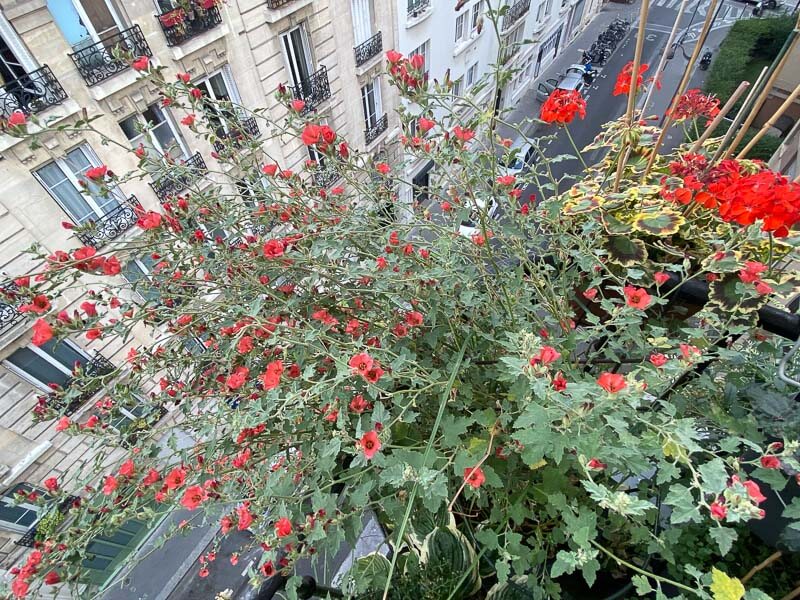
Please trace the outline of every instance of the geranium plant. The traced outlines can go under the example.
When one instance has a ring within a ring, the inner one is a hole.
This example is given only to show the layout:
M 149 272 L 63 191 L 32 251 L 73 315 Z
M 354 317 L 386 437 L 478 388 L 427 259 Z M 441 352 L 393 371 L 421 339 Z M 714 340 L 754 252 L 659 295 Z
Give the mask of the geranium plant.
M 316 149 L 339 183 L 318 186 L 321 165 L 309 161 L 296 173 L 277 161 L 245 134 L 217 155 L 219 172 L 206 175 L 138 151 L 140 172 L 120 174 L 110 164 L 93 183 L 103 191 L 144 174 L 188 181 L 188 190 L 138 215 L 139 237 L 98 250 L 86 246 L 41 255 L 48 268 L 18 281 L 23 302 L 40 308 L 91 277 L 92 305 L 36 319 L 34 344 L 65 337 L 118 337 L 126 346 L 126 364 L 99 376 L 78 372 L 75 385 L 44 399 L 35 417 L 56 420 L 64 433 L 91 437 L 125 458 L 77 483 L 51 482 L 54 503 L 70 491 L 82 491 L 63 526 L 49 535 L 16 571 L 11 591 L 19 598 L 43 583 L 80 584 L 90 541 L 132 519 L 149 523 L 181 506 L 219 523 L 219 537 L 247 528 L 264 555 L 249 571 L 254 583 L 357 538 L 366 510 L 376 514 L 396 551 L 376 569 L 355 569 L 350 593 L 399 599 L 405 581 L 420 587 L 419 569 L 431 566 L 430 544 L 452 548 L 463 576 L 450 587 L 465 597 L 590 597 L 598 579 L 620 577 L 642 595 L 670 584 L 687 597 L 729 599 L 746 593 L 736 574 L 694 566 L 673 551 L 682 527 L 705 528 L 723 556 L 737 539 L 732 525 L 761 519 L 765 486 L 796 485 L 798 441 L 768 441 L 747 413 L 734 428 L 725 411 L 705 411 L 680 382 L 702 362 L 715 358 L 717 370 L 736 360 L 736 347 L 726 343 L 754 328 L 756 307 L 790 286 L 781 276 L 782 262 L 795 249 L 789 232 L 797 221 L 796 202 L 765 202 L 762 188 L 778 199 L 796 198 L 797 187 L 749 160 L 714 162 L 715 137 L 694 153 L 683 147 L 647 166 L 656 128 L 625 119 L 609 124 L 595 142 L 610 152 L 565 189 L 549 177 L 547 153 L 531 140 L 541 157 L 534 169 L 510 177 L 500 168 L 517 150 L 495 133 L 505 114 L 472 104 L 471 112 L 455 111 L 448 83 L 427 82 L 420 59 L 388 53 L 391 82 L 415 104 L 418 128 L 411 134 L 411 112 L 401 111 L 403 154 L 438 165 L 427 203 L 402 206 L 393 191 L 403 167 L 353 152 L 346 140 L 279 90 L 287 117 L 279 121 L 237 106 L 283 142 L 293 137 Z M 141 71 L 172 105 L 195 116 L 184 125 L 209 139 L 231 112 L 202 98 L 188 77 L 145 63 Z M 667 272 L 680 280 L 703 277 L 723 285 L 691 320 L 668 313 Z M 563 125 L 590 108 L 574 95 L 547 102 L 549 123 Z M 77 422 L 64 415 L 66 405 L 101 383 L 105 390 L 88 420 Z M 144 253 L 155 262 L 150 277 L 131 284 L 119 277 L 122 262 Z M 139 407 L 137 426 L 123 433 L 111 426 L 123 408 Z M 217 181 L 233 168 L 252 193 L 232 193 Z M 144 326 L 153 342 L 134 347 L 129 332 Z M 540 204 L 526 203 L 520 189 L 538 185 Z M 667 578 L 664 563 L 689 576 L 679 581 Z M 175 444 L 177 431 L 196 440 L 189 448 Z M 387 222 L 386 203 L 394 203 L 398 220 Z M 461 236 L 459 226 L 468 219 L 475 234 Z M 784 511 L 797 524 L 797 500 Z M 509 75 L 500 67 L 491 77 L 501 80 Z M 76 129 L 94 131 L 91 118 Z

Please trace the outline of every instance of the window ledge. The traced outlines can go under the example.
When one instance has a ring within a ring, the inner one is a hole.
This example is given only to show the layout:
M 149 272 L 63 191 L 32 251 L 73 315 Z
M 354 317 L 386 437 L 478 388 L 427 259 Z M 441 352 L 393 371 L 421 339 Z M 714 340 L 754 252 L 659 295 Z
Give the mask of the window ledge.
M 51 125 L 62 121 L 77 113 L 81 108 L 75 99 L 69 98 L 60 104 L 50 107 L 35 115 L 36 118 Z M 27 138 L 18 138 L 5 135 L 0 136 L 0 154 L 21 143 L 26 142 Z M 42 131 L 42 128 L 31 123 L 28 126 L 28 134 L 34 134 Z
M 385 55 L 382 51 L 376 54 L 376 55 L 360 66 L 356 66 L 355 72 L 357 77 L 361 77 L 370 71 L 377 65 L 381 63 L 382 59 Z
M 471 34 L 469 38 L 460 41 L 454 46 L 453 53 L 454 58 L 460 55 L 479 39 L 480 35 L 476 32 Z
M 21 461 L 11 467 L 0 484 L 4 487 L 8 486 L 40 457 L 53 445 L 48 441 L 44 441 L 25 455 Z
M 229 32 L 227 25 L 225 22 L 189 39 L 181 44 L 174 46 L 170 48 L 172 52 L 174 59 L 178 61 L 212 43 L 226 36 Z
M 418 15 L 413 17 L 409 16 L 408 15 L 405 26 L 407 30 L 419 24 L 424 21 L 430 17 L 433 11 L 433 2 L 425 10 Z
M 293 13 L 303 8 L 312 4 L 314 0 L 295 0 L 290 2 L 285 6 L 278 9 L 274 9 L 266 8 L 266 23 L 273 24 L 287 17 Z
M 541 20 L 543 21 L 536 21 L 533 26 L 533 33 L 539 33 L 543 30 L 544 30 L 546 24 L 546 20 Z
M 130 68 L 89 88 L 89 92 L 93 99 L 97 101 L 101 101 L 118 92 L 136 83 L 145 77 L 140 77 L 140 73 Z M 155 66 L 159 64 L 157 60 L 153 57 L 150 62 Z

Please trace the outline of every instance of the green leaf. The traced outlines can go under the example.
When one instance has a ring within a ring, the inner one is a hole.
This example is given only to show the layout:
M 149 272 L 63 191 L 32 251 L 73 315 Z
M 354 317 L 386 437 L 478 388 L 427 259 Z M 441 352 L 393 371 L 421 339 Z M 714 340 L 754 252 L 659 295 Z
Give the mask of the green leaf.
M 631 579 L 632 583 L 633 583 L 637 593 L 639 596 L 643 596 L 654 591 L 648 579 L 641 575 L 634 575 Z
M 783 517 L 793 519 L 800 519 L 800 498 L 794 497 L 792 501 L 784 510 L 782 514 Z
M 674 484 L 663 501 L 673 508 L 670 520 L 672 524 L 678 524 L 688 522 L 696 522 L 700 521 L 701 517 L 699 510 L 689 489 L 679 484 Z
M 711 538 L 716 541 L 720 549 L 721 555 L 724 556 L 730 551 L 733 543 L 738 539 L 738 535 L 735 529 L 723 527 L 716 527 L 711 529 L 710 534 Z
M 726 573 L 715 568 L 712 568 L 712 582 L 710 587 L 714 600 L 741 600 L 746 590 L 739 579 L 730 577 Z
M 727 488 L 728 474 L 724 461 L 718 457 L 698 467 L 704 486 L 704 491 L 719 493 L 723 491 Z
M 556 559 L 551 569 L 551 577 L 556 578 L 565 574 L 572 574 L 578 565 L 578 559 L 575 552 L 569 552 L 561 549 L 557 554 Z
M 635 238 L 620 236 L 609 236 L 606 242 L 605 248 L 609 255 L 611 261 L 621 266 L 626 267 L 642 264 L 648 255 L 643 241 Z
M 773 598 L 760 590 L 756 588 L 752 588 L 747 591 L 745 595 L 744 600 L 773 600 Z
M 631 224 L 635 230 L 657 236 L 667 236 L 676 233 L 685 222 L 685 218 L 679 213 L 671 209 L 662 207 L 658 212 L 648 211 L 635 215 Z
M 370 588 L 381 588 L 385 586 L 386 580 L 389 575 L 390 561 L 377 551 L 357 559 L 349 571 L 348 576 L 355 584 L 360 592 Z
M 774 491 L 781 491 L 786 485 L 788 481 L 786 477 L 781 472 L 779 469 L 765 469 L 760 467 L 751 472 L 751 477 L 768 484 Z

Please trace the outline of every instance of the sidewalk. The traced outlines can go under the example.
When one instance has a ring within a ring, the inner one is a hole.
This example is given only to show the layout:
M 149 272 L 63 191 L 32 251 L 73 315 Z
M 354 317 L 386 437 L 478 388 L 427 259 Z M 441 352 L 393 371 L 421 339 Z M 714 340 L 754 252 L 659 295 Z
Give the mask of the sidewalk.
M 522 127 L 525 132 L 529 134 L 532 126 L 529 120 L 527 126 L 525 121 L 538 117 L 540 104 L 536 98 L 536 86 L 541 82 L 549 78 L 558 78 L 570 65 L 582 62 L 582 51 L 590 47 L 596 40 L 599 34 L 616 18 L 623 18 L 632 22 L 638 17 L 639 9 L 638 4 L 631 5 L 606 2 L 593 20 L 575 37 L 571 43 L 563 47 L 553 62 L 540 72 L 539 76 L 530 81 L 526 90 L 520 94 L 517 104 L 510 112 L 506 114 L 504 120 L 514 123 Z M 500 125 L 497 130 L 499 136 L 513 138 L 517 137 L 514 130 L 504 125 Z

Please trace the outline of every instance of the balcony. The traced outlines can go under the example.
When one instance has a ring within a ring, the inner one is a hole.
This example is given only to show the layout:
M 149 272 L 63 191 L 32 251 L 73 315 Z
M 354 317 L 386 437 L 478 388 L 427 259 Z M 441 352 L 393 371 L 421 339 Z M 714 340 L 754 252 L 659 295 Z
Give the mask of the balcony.
M 316 186 L 323 188 L 328 188 L 341 177 L 334 169 L 328 167 L 320 166 L 312 173 L 312 178 Z
M 24 315 L 17 310 L 16 305 L 16 296 L 19 288 L 13 280 L 7 280 L 0 283 L 0 334 L 4 333 L 12 327 L 24 319 Z
M 292 2 L 294 0 L 267 0 L 266 3 L 267 7 L 271 9 L 278 9 Z
M 129 68 L 131 59 L 143 56 L 151 57 L 152 53 L 139 26 L 135 25 L 130 28 L 121 32 L 108 36 L 96 43 L 78 50 L 70 56 L 84 79 L 87 85 L 91 87 Z
M 307 79 L 302 80 L 299 85 L 290 87 L 294 98 L 303 100 L 306 104 L 302 114 L 306 114 L 312 111 L 331 96 L 330 88 L 326 66 L 322 66 Z
M 34 415 L 39 418 L 52 418 L 52 411 L 57 411 L 69 416 L 73 414 L 90 399 L 102 389 L 104 383 L 99 379 L 90 380 L 82 389 L 74 383 L 74 378 L 70 377 L 62 387 L 56 385 L 49 394 L 37 397 L 37 402 L 33 410 Z M 93 378 L 99 378 L 114 372 L 116 368 L 109 360 L 97 351 L 81 367 L 76 365 L 76 368 L 81 368 L 84 375 Z
M 382 117 L 376 121 L 373 125 L 365 129 L 365 143 L 368 145 L 375 141 L 379 136 L 387 130 L 388 126 L 388 116 L 385 112 Z
M 505 32 L 512 28 L 530 9 L 531 0 L 517 0 L 503 16 L 501 30 Z
M 75 234 L 79 240 L 86 245 L 99 249 L 131 228 L 136 224 L 138 218 L 137 211 L 141 209 L 141 205 L 137 198 L 133 195 L 113 210 L 97 220 L 90 223 Z
M 218 6 L 212 2 L 208 8 L 203 8 L 203 2 L 192 2 L 190 10 L 186 11 L 182 8 L 178 8 L 156 15 L 166 38 L 168 47 L 177 46 L 194 37 L 216 27 L 222 23 L 222 18 Z
M 261 133 L 255 118 L 253 116 L 238 120 L 238 127 L 232 127 L 230 124 L 228 131 L 221 130 L 218 134 L 219 139 L 213 143 L 214 150 L 219 153 L 224 151 L 227 146 L 238 148 L 247 137 L 257 138 Z
M 2 106 L 0 113 L 5 120 L 16 111 L 21 111 L 28 115 L 40 112 L 49 107 L 59 104 L 68 97 L 48 66 L 44 66 L 22 77 L 5 83 L 2 87 Z
M 161 202 L 165 201 L 171 196 L 179 193 L 187 188 L 191 183 L 195 176 L 206 172 L 207 168 L 203 159 L 198 151 L 180 165 L 175 165 L 181 168 L 171 170 L 169 174 L 150 184 L 151 187 Z
M 381 53 L 382 49 L 382 32 L 379 32 L 367 40 L 354 48 L 355 58 L 355 63 L 357 67 L 361 66 L 377 55 Z
M 431 0 L 408 0 L 407 11 L 407 16 L 409 20 L 417 19 L 425 14 L 431 7 Z
M 36 542 L 42 542 L 53 535 L 58 527 L 66 518 L 66 514 L 75 502 L 79 500 L 79 496 L 67 495 L 52 511 L 45 514 L 29 529 L 24 533 L 20 539 L 15 541 L 15 545 L 31 548 L 35 547 Z M 47 496 L 47 493 L 37 488 L 40 495 Z

